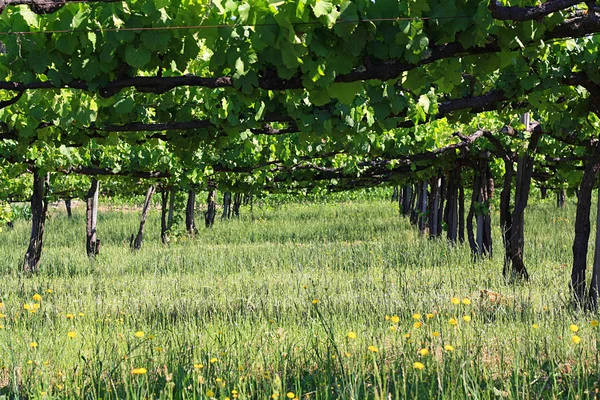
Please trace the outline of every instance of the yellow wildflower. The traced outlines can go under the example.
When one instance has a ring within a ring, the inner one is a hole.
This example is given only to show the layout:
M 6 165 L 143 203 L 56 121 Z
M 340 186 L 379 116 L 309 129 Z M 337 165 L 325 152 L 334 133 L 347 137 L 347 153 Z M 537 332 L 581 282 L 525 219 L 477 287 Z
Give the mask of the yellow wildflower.
M 600 324 L 598 320 L 592 320 L 590 323 L 591 326 L 594 327 L 598 327 Z
M 415 327 L 416 329 L 421 328 L 422 324 L 422 322 L 418 321 L 414 323 L 413 325 L 414 329 Z
M 413 319 L 418 320 L 422 319 L 421 318 L 421 314 L 416 313 L 414 314 L 413 315 Z
M 572 342 L 575 344 L 579 344 L 581 342 L 581 338 L 579 336 L 575 335 L 573 336 L 572 337 Z
M 138 331 L 134 333 L 135 337 L 139 338 L 143 338 L 145 336 L 145 332 L 141 331 Z
M 399 323 L 400 319 L 399 316 L 395 315 L 391 317 L 391 321 L 394 323 Z
M 75 338 L 76 336 L 76 332 L 74 331 L 69 331 L 67 334 L 68 337 L 71 338 Z
M 579 328 L 577 325 L 573 324 L 571 324 L 569 328 L 572 332 L 578 332 Z
M 427 356 L 429 354 L 429 350 L 427 348 L 424 348 L 420 349 L 418 353 L 419 353 L 419 355 L 423 356 Z
M 368 345 L 368 350 L 373 353 L 377 353 L 378 352 L 378 348 L 372 345 L 370 345 L 369 347 Z
M 35 294 L 32 296 L 33 300 L 38 301 L 38 302 L 42 300 L 42 296 L 41 295 L 36 293 L 37 294 Z
M 142 367 L 143 368 L 136 368 L 132 369 L 131 373 L 135 375 L 143 375 L 147 373 L 147 369 Z
M 469 322 L 471 321 L 471 317 L 469 315 L 465 315 L 464 317 L 463 315 L 463 319 L 465 322 Z
M 454 318 L 450 318 L 449 320 L 449 324 L 453 325 L 457 325 L 458 323 L 458 321 Z
M 454 297 L 451 299 L 451 303 L 455 305 L 461 304 L 460 303 L 460 299 L 456 297 Z
M 471 300 L 468 298 L 463 298 L 462 300 L 462 304 L 466 305 L 470 305 L 471 304 Z
M 452 345 L 446 344 L 444 347 L 445 350 L 449 352 L 450 352 L 454 351 L 454 347 Z
M 414 362 L 413 365 L 414 369 L 421 370 L 422 370 L 426 367 L 425 366 L 423 363 L 419 362 Z

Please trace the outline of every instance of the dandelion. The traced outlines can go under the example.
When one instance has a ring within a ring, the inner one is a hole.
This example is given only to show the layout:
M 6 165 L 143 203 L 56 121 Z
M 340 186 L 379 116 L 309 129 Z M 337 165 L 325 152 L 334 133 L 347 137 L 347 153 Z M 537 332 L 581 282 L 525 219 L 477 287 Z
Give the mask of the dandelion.
M 423 363 L 419 362 L 414 362 L 413 364 L 413 368 L 418 370 L 422 370 L 426 367 L 425 366 Z
M 378 348 L 372 345 L 370 345 L 369 347 L 368 345 L 368 350 L 373 353 L 377 353 L 378 352 Z
M 346 336 L 347 336 L 348 339 L 356 339 L 357 335 L 355 332 L 351 331 L 349 332 L 348 332 Z
M 463 298 L 462 300 L 462 304 L 466 305 L 470 305 L 471 304 L 471 300 L 468 298 Z
M 471 321 L 471 317 L 469 315 L 465 315 L 464 317 L 463 315 L 463 320 L 468 323 L 469 322 Z
M 430 319 L 434 318 L 434 314 L 433 313 L 429 313 L 427 314 L 426 315 L 427 319 Z
M 206 396 L 209 397 L 214 397 L 214 392 L 212 390 L 208 389 L 206 393 Z
M 24 304 L 23 308 L 26 310 L 30 310 L 31 309 L 31 305 L 29 303 L 25 303 L 27 304 Z
M 446 344 L 444 347 L 444 349 L 448 352 L 452 352 L 454 351 L 454 347 L 452 345 Z
M 34 341 L 30 343 L 30 347 L 32 348 L 36 348 L 38 347 L 38 343 Z
M 579 344 L 581 342 L 581 338 L 579 336 L 575 335 L 573 335 L 572 338 L 572 342 L 575 344 Z
M 590 323 L 591 326 L 594 327 L 598 327 L 600 324 L 598 320 L 592 320 Z
M 422 322 L 418 321 L 414 323 L 413 325 L 414 329 L 415 327 L 416 329 L 421 328 L 422 324 Z
M 0 314 L 0 318 L 5 318 L 5 315 L 1 313 Z
M 139 338 L 143 338 L 145 336 L 145 332 L 141 331 L 138 331 L 134 333 L 135 337 Z
M 449 324 L 453 325 L 457 325 L 458 323 L 458 321 L 454 318 L 450 318 L 448 322 L 449 322 Z
M 41 295 L 36 293 L 32 296 L 33 300 L 38 302 L 42 300 L 42 296 Z
M 40 309 L 40 304 L 38 303 L 34 303 L 32 306 L 33 310 L 36 310 Z
M 404 335 L 405 339 L 409 339 L 411 337 L 410 333 L 408 333 Z
M 388 315 L 386 315 L 385 318 L 386 321 L 390 320 L 390 316 Z
M 296 397 L 295 394 L 296 393 L 290 392 L 289 392 L 286 394 L 287 398 L 292 399 Z
M 347 358 L 351 356 L 351 353 L 347 352 L 344 352 L 344 357 L 345 357 Z
M 68 337 L 71 338 L 75 338 L 77 334 L 76 333 L 75 331 L 69 331 L 67 334 Z
M 79 312 L 78 315 L 79 317 L 83 317 L 85 314 L 83 312 Z
M 73 319 L 74 317 L 74 315 L 69 313 L 65 315 L 67 319 Z
M 421 314 L 416 313 L 412 315 L 413 319 L 418 320 L 422 319 L 421 318 Z
M 535 322 L 532 326 L 533 329 L 538 329 L 539 327 L 540 326 L 536 323 Z
M 440 335 L 440 332 L 436 331 L 434 331 L 433 333 L 432 331 L 432 336 L 437 337 L 441 336 Z
M 427 356 L 429 354 L 429 350 L 427 348 L 423 348 L 418 351 L 419 355 L 423 356 Z
M 142 367 L 143 368 L 136 368 L 132 369 L 131 373 L 135 375 L 143 375 L 147 373 L 147 369 Z
M 203 368 L 204 366 L 204 365 L 200 363 L 196 363 L 195 365 L 194 363 L 194 369 L 198 369 L 198 370 Z
M 460 299 L 455 297 L 454 296 L 451 300 L 451 303 L 455 305 L 461 304 L 460 303 Z
M 47 288 L 46 293 L 51 294 L 53 293 L 53 290 L 52 289 L 48 289 Z
M 394 325 L 393 325 L 388 328 L 392 331 L 396 331 L 397 329 L 398 328 Z
M 218 363 L 218 358 L 214 357 L 212 358 L 208 361 L 212 364 L 216 363 L 217 361 Z
M 570 331 L 574 332 L 578 332 L 579 331 L 579 327 L 576 325 L 575 324 L 571 324 L 569 328 L 570 330 Z
M 394 323 L 399 323 L 400 319 L 399 316 L 395 315 L 391 317 L 391 321 Z
M 312 302 L 312 304 L 317 305 L 319 302 L 319 300 L 317 299 L 313 299 Z

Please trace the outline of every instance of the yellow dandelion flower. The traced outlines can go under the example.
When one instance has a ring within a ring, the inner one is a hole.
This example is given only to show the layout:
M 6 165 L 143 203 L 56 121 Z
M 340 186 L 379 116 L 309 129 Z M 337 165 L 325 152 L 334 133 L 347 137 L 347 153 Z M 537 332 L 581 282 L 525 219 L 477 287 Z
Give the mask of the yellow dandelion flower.
M 448 322 L 449 322 L 449 324 L 453 325 L 457 325 L 458 323 L 458 321 L 454 318 L 450 318 Z
M 40 304 L 38 303 L 34 303 L 32 306 L 33 309 L 36 310 L 40 309 Z
M 427 314 L 426 315 L 427 319 L 430 319 L 434 318 L 434 314 L 433 313 L 429 313 Z
M 462 300 L 462 304 L 466 305 L 470 305 L 471 304 L 471 300 L 468 298 L 463 298 Z
M 1 313 L 0 314 L 0 318 L 5 318 L 5 315 Z
M 598 327 L 600 324 L 598 320 L 592 320 L 590 323 L 591 326 L 594 327 Z
M 422 322 L 418 321 L 414 323 L 413 325 L 414 329 L 415 327 L 416 329 L 421 328 L 422 324 Z
M 454 347 L 452 345 L 446 344 L 444 347 L 444 348 L 447 352 L 451 352 L 454 351 Z
M 36 293 L 32 296 L 33 300 L 37 301 L 38 302 L 42 300 L 42 296 L 41 295 Z
M 194 363 L 194 369 L 201 369 L 205 366 L 204 365 L 200 363 L 196 363 L 195 365 Z
M 441 336 L 440 335 L 440 332 L 436 331 L 434 331 L 433 333 L 432 331 L 432 336 L 437 337 Z
M 386 321 L 390 320 L 390 316 L 389 315 L 385 315 L 385 319 Z
M 209 397 L 214 397 L 214 393 L 213 391 L 209 389 L 209 390 L 206 391 L 206 396 Z
M 317 299 L 313 299 L 312 301 L 312 305 L 313 304 L 315 305 L 319 303 L 319 300 Z
M 425 366 L 423 363 L 419 362 L 414 362 L 413 364 L 413 368 L 418 370 L 422 370 L 426 367 Z
M 344 352 L 344 356 L 346 357 L 350 357 L 351 355 L 352 354 L 348 352 Z
M 71 338 L 75 338 L 77 334 L 76 333 L 75 331 L 69 331 L 67 334 L 68 337 Z
M 38 343 L 34 341 L 30 343 L 30 347 L 32 348 L 36 348 L 38 347 Z
M 579 327 L 576 325 L 575 324 L 571 324 L 569 328 L 570 330 L 570 331 L 574 332 L 578 332 L 579 331 Z
M 216 377 L 215 382 L 219 383 L 222 382 L 222 378 L 217 378 Z
M 391 317 L 391 321 L 394 323 L 399 323 L 400 319 L 399 316 L 395 315 Z
M 69 313 L 65 315 L 67 319 L 73 319 L 74 317 L 74 315 Z
M 532 325 L 533 330 L 534 329 L 538 329 L 539 327 L 539 325 L 535 323 Z
M 427 356 L 429 354 L 429 350 L 427 348 L 423 348 L 418 351 L 419 356 L 420 355 L 423 356 Z
M 290 392 L 289 392 L 285 395 L 290 399 L 292 399 L 296 397 L 295 394 L 296 393 Z
M 369 347 L 368 345 L 368 350 L 373 353 L 377 353 L 378 352 L 378 348 L 372 345 L 370 345 Z
M 471 317 L 469 315 L 465 315 L 464 317 L 463 315 L 463 320 L 468 323 L 469 322 L 471 321 Z
M 24 304 L 23 308 L 26 310 L 30 310 L 31 308 L 30 304 L 26 303 L 27 304 Z
M 53 293 L 53 290 L 52 289 L 48 289 L 47 288 L 46 293 L 51 294 Z
M 136 368 L 132 369 L 131 373 L 135 375 L 143 375 L 147 373 L 147 369 L 142 367 L 143 368 Z
M 418 320 L 422 319 L 421 314 L 416 313 L 414 314 L 413 315 L 413 319 Z
M 143 338 L 145 336 L 145 332 L 141 331 L 138 331 L 134 333 L 135 337 L 139 338 Z
M 79 317 L 83 317 L 85 314 L 83 312 L 79 312 L 78 315 Z
M 349 332 L 348 332 L 346 336 L 347 336 L 348 339 L 356 339 L 357 335 L 355 332 L 351 331 Z
M 575 335 L 573 335 L 572 338 L 572 342 L 575 344 L 579 344 L 581 342 L 581 338 L 579 336 Z
M 218 358 L 214 357 L 212 358 L 208 361 L 212 364 L 218 362 Z
M 409 339 L 411 337 L 410 333 L 408 333 L 404 335 L 405 339 Z
M 160 352 L 164 351 L 163 350 L 163 348 L 161 347 L 155 347 L 155 351 Z
M 451 303 L 455 305 L 461 304 L 460 303 L 460 299 L 456 297 L 454 297 L 451 299 Z

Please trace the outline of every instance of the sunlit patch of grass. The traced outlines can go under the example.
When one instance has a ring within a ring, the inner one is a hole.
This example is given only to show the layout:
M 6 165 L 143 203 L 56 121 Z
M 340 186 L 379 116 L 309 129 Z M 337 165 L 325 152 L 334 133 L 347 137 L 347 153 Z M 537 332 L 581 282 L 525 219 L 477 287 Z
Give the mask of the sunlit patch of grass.
M 28 226 L 22 221 L 0 234 L 0 316 L 0 395 L 32 397 L 165 398 L 302 398 L 475 397 L 538 398 L 592 396 L 598 385 L 598 318 L 569 310 L 567 287 L 572 237 L 573 206 L 561 211 L 546 203 L 528 208 L 526 259 L 532 281 L 511 285 L 501 277 L 502 255 L 499 231 L 494 229 L 495 257 L 473 263 L 467 246 L 423 238 L 399 216 L 394 204 L 384 200 L 335 204 L 288 204 L 243 210 L 241 220 L 219 221 L 212 230 L 201 229 L 193 239 L 184 236 L 167 248 L 159 243 L 159 212 L 150 213 L 143 250 L 134 253 L 129 250 L 128 236 L 136 230 L 138 213 L 111 211 L 100 215 L 98 228 L 103 244 L 101 256 L 90 261 L 85 254 L 84 211 L 79 207 L 70 221 L 60 213 L 49 222 L 41 274 L 24 278 L 16 272 L 27 242 Z M 41 305 L 33 313 L 23 307 L 31 302 Z

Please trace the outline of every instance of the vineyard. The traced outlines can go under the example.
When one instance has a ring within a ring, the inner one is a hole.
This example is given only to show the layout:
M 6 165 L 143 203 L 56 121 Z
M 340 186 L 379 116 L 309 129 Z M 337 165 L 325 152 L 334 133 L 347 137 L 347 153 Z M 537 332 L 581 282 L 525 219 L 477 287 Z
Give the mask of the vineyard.
M 600 6 L 593 0 L 489 0 L 303 0 L 289 1 L 177 0 L 5 0 L 0 3 L 0 260 L 0 396 L 19 398 L 73 397 L 106 398 L 244 398 L 533 397 L 583 397 L 598 389 L 597 311 L 600 288 L 600 223 L 590 221 L 600 215 L 592 206 L 600 168 L 600 75 L 599 62 Z

